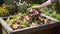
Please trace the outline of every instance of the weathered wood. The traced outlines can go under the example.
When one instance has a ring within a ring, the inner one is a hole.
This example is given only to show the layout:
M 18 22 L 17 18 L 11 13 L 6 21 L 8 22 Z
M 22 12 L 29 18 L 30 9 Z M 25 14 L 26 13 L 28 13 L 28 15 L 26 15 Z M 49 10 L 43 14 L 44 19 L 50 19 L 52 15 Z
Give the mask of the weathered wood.
M 46 29 L 39 31 L 32 33 L 29 34 L 57 34 L 55 28 L 50 28 L 52 29 Z
M 28 34 L 34 32 L 37 34 L 41 33 L 45 33 L 46 31 L 46 34 L 55 34 L 53 33 L 57 30 L 55 29 L 50 29 L 53 28 L 57 27 L 58 23 L 60 26 L 60 22 L 57 22 L 59 20 L 56 20 L 52 18 L 49 17 L 49 19 L 54 20 L 52 21 L 56 21 L 56 22 L 47 24 L 40 25 L 36 27 L 30 28 L 32 27 L 23 28 L 25 29 L 14 30 L 8 26 L 8 25 L 4 20 L 0 18 L 1 25 L 2 25 L 7 32 L 9 34 Z M 42 14 L 42 16 L 46 16 L 44 15 Z M 46 17 L 48 17 L 47 15 Z M 42 29 L 46 29 L 44 30 Z M 42 30 L 44 31 L 42 31 L 41 30 Z M 41 32 L 40 31 L 39 33 L 40 30 Z
M 59 22 L 58 27 L 56 27 L 56 30 L 57 34 L 60 34 L 60 24 Z
M 2 34 L 2 25 L 0 23 L 0 34 Z

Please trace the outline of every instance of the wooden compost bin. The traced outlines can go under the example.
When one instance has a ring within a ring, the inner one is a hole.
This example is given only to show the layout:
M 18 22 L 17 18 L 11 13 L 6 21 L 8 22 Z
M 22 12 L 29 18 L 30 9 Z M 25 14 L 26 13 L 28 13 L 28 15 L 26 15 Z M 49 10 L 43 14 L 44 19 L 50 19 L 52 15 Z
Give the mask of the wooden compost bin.
M 33 28 L 29 27 L 17 30 L 14 30 L 9 26 L 8 25 L 1 17 L 0 19 L 0 23 L 3 27 L 3 31 L 5 31 L 1 33 L 6 34 L 57 34 L 57 31 L 56 33 L 58 25 L 60 25 L 60 22 L 59 21 L 55 19 L 50 17 L 43 14 L 40 14 L 56 22 L 52 23 L 44 24 L 34 27 L 31 27 Z

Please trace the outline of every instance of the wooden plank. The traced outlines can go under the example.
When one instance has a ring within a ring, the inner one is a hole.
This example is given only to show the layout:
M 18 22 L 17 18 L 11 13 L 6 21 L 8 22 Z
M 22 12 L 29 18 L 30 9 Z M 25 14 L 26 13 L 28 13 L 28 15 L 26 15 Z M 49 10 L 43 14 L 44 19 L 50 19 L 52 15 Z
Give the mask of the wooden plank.
M 52 28 L 53 29 L 46 29 L 39 31 L 31 33 L 29 34 L 56 34 L 56 30 Z
M 0 23 L 0 34 L 2 34 L 2 25 Z

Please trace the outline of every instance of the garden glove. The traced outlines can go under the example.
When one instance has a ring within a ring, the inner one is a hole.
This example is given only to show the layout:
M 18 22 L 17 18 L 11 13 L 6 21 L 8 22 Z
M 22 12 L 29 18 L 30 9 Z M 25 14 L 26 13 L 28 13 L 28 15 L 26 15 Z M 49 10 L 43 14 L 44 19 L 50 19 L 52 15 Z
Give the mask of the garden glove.
M 40 5 L 36 6 L 29 7 L 32 8 L 40 8 Z
M 27 9 L 27 11 L 33 8 L 40 8 L 40 5 L 36 6 L 33 6 Z

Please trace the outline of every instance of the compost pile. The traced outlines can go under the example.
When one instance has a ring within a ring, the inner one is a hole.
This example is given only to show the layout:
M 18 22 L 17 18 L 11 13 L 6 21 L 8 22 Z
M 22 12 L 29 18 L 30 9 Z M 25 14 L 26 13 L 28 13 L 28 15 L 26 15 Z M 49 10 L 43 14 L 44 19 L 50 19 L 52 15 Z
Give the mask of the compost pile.
M 41 11 L 37 10 L 38 9 L 33 9 L 31 12 L 31 10 L 27 13 L 19 13 L 13 16 L 8 18 L 6 21 L 7 23 L 13 30 L 20 29 L 28 27 L 33 27 L 44 24 L 51 23 L 53 21 L 49 19 L 39 14 L 41 14 Z

